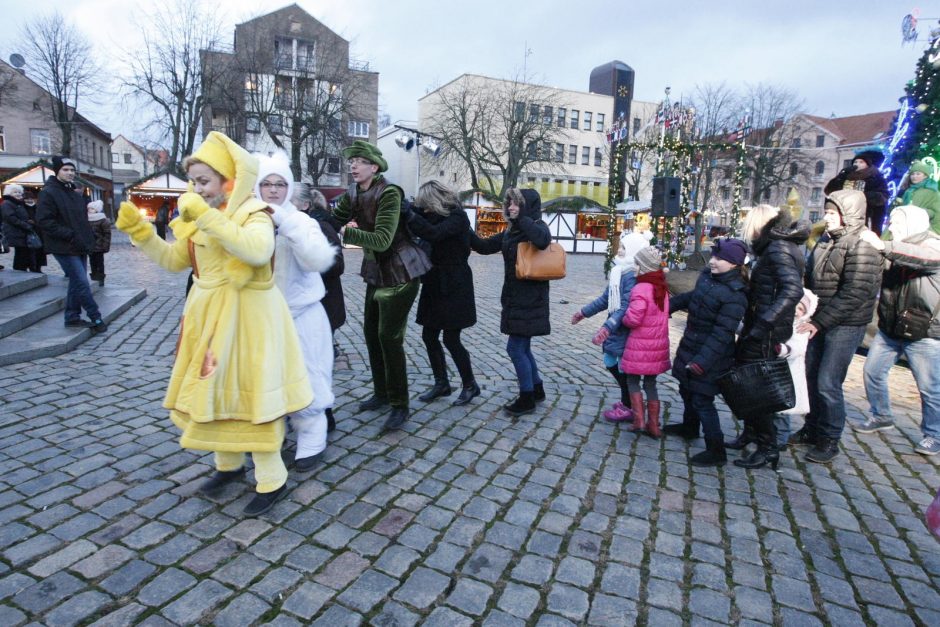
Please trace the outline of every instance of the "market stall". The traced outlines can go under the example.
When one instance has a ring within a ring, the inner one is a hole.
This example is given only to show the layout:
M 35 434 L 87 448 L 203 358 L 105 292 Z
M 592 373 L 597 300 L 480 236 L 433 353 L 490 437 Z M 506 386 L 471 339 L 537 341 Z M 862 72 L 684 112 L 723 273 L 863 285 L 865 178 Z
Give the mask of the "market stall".
M 560 243 L 567 252 L 578 253 L 606 254 L 608 245 L 608 235 L 611 227 L 607 208 L 587 198 L 574 196 L 556 198 L 543 203 L 543 219 L 548 224 L 554 240 Z M 615 233 L 620 233 L 624 228 L 625 224 L 623 212 L 618 212 L 613 226 Z
M 141 215 L 146 219 L 153 221 L 158 209 L 165 201 L 169 203 L 170 216 L 174 214 L 177 198 L 189 188 L 187 182 L 168 172 L 163 172 L 127 186 L 125 193 L 128 200 L 136 205 L 141 211 Z

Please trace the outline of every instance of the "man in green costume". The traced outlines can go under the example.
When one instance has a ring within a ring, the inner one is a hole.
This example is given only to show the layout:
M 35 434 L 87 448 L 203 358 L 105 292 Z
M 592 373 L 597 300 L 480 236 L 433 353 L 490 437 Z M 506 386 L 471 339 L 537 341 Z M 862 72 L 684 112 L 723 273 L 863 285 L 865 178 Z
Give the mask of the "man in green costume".
M 386 430 L 400 428 L 409 415 L 409 402 L 406 363 L 403 345 L 409 312 L 419 291 L 419 277 L 431 268 L 430 260 L 410 239 L 400 218 L 403 198 L 402 190 L 389 182 L 380 174 L 387 169 L 387 164 L 378 148 L 364 141 L 358 140 L 342 152 L 349 164 L 353 182 L 340 200 L 332 216 L 342 225 L 354 220 L 357 226 L 345 228 L 344 242 L 362 247 L 364 255 L 360 273 L 367 285 L 364 310 L 364 334 L 373 377 L 374 395 L 360 404 L 360 411 L 376 410 L 391 404 L 392 411 L 383 425 Z

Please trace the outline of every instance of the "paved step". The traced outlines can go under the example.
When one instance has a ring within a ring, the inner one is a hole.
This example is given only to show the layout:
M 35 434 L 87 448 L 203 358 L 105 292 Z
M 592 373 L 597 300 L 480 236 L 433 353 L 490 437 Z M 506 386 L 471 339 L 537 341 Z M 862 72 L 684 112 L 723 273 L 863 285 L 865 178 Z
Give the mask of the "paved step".
M 53 357 L 72 350 L 92 336 L 92 331 L 87 328 L 66 328 L 62 315 L 50 315 L 41 320 L 0 340 L 0 366 L 23 362 L 45 357 Z M 108 286 L 97 290 L 95 297 L 105 321 L 110 323 L 146 296 L 146 290 L 140 288 Z
M 0 309 L 0 339 L 4 338 L 64 309 L 67 290 L 68 280 L 64 277 L 39 275 L 43 281 L 36 287 L 19 293 L 4 300 Z M 97 292 L 99 287 L 96 281 L 91 283 L 93 293 Z M 19 285 L 27 283 L 23 281 Z
M 0 270 L 0 301 L 7 299 L 27 291 L 41 287 L 47 284 L 48 275 L 43 274 L 9 270 Z

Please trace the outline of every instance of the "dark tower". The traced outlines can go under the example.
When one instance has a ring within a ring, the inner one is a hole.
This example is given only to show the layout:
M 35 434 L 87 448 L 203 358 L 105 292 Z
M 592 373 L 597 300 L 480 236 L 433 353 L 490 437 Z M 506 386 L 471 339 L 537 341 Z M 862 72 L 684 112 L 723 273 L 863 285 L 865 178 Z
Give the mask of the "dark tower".
M 631 104 L 633 95 L 635 72 L 631 67 L 620 61 L 613 61 L 597 67 L 590 73 L 589 92 L 612 96 L 614 100 L 612 127 L 618 126 L 629 128 L 631 117 Z M 619 171 L 610 175 L 617 177 L 620 189 L 623 190 L 628 159 L 621 159 Z M 612 148 L 616 146 L 618 141 L 614 141 Z M 632 139 L 628 133 L 626 138 Z M 615 200 L 621 201 L 622 197 Z

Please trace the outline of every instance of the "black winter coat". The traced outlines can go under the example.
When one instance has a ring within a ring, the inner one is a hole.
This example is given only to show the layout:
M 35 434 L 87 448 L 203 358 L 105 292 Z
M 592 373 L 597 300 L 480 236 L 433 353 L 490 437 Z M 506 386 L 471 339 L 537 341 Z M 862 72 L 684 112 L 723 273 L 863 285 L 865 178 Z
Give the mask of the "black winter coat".
M 111 223 L 106 217 L 95 221 L 89 221 L 93 231 L 95 240 L 93 253 L 109 253 L 111 241 Z
M 793 222 L 789 209 L 785 208 L 764 227 L 751 246 L 756 259 L 751 269 L 748 297 L 748 306 L 741 335 L 738 344 L 738 357 L 746 360 L 770 356 L 772 347 L 791 338 L 796 307 L 803 295 L 804 255 L 800 246 L 805 243 L 812 225 L 804 221 Z
M 529 241 L 542 251 L 552 242 L 549 228 L 541 219 L 541 201 L 535 190 L 525 189 L 522 193 L 527 203 L 516 220 L 511 221 L 508 230 L 483 239 L 471 232 L 471 248 L 481 254 L 492 254 L 502 252 L 504 264 L 504 282 L 501 294 L 502 311 L 500 329 L 503 334 L 530 337 L 551 334 L 549 315 L 549 282 L 517 279 L 515 270 L 517 249 L 520 242 Z
M 328 219 L 321 219 L 316 216 L 311 216 L 315 218 L 328 241 L 338 250 L 334 264 L 328 271 L 321 273 L 325 289 L 325 295 L 320 301 L 325 310 L 331 326 L 331 331 L 335 331 L 346 322 L 346 312 L 341 277 L 344 272 L 345 265 L 342 245 L 337 231 L 332 225 Z
M 413 234 L 431 243 L 431 255 L 432 269 L 421 277 L 422 288 L 417 308 L 416 320 L 418 324 L 436 329 L 456 330 L 471 327 L 476 323 L 476 311 L 472 272 L 467 261 L 470 254 L 470 222 L 463 208 L 459 207 L 447 216 L 415 210 L 407 226 Z
M 864 193 L 866 204 L 865 213 L 867 217 L 876 216 L 884 216 L 885 208 L 890 195 L 884 178 L 877 166 L 874 165 L 859 171 L 854 165 L 842 170 L 839 174 L 828 182 L 824 189 L 824 193 L 828 196 L 835 191 L 842 190 L 858 190 Z
M 810 321 L 819 329 L 825 331 L 838 326 L 863 326 L 871 322 L 882 276 L 882 255 L 878 250 L 860 239 L 860 235 L 865 228 L 865 200 L 861 192 L 852 190 L 839 190 L 829 195 L 827 201 L 835 204 L 840 210 L 844 226 L 821 237 L 814 248 L 807 266 L 806 284 L 819 298 L 818 308 Z
M 681 310 L 688 310 L 687 324 L 673 362 L 672 375 L 682 384 L 694 392 L 714 396 L 720 392 L 716 380 L 734 365 L 735 333 L 747 309 L 747 287 L 737 267 L 725 273 L 714 275 L 706 268 L 699 277 L 693 290 L 670 298 L 670 313 Z M 685 368 L 690 363 L 698 364 L 704 371 L 704 376 L 696 376 Z
M 54 176 L 50 176 L 39 195 L 36 218 L 43 239 L 45 252 L 53 254 L 72 255 L 87 255 L 94 251 L 95 238 L 87 218 L 86 199 L 75 191 L 71 185 L 67 185 Z
M 5 195 L 0 209 L 0 214 L 2 214 L 3 232 L 8 245 L 12 247 L 25 247 L 27 234 L 30 230 L 34 230 L 26 204 L 10 196 Z

